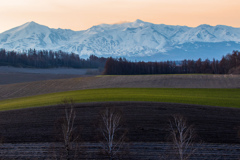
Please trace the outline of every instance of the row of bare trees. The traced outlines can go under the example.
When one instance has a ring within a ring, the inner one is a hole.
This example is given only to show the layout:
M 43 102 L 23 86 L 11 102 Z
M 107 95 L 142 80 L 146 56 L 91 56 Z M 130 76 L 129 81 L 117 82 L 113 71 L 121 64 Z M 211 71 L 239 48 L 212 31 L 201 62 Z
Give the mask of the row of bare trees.
M 101 138 L 100 140 L 101 148 L 101 152 L 102 156 L 108 158 L 106 159 L 112 160 L 119 156 L 119 152 L 121 151 L 126 135 L 127 131 L 121 127 L 122 115 L 120 111 L 114 108 L 107 108 L 102 110 L 98 117 L 100 117 L 98 127 L 99 133 Z M 63 145 L 62 147 L 51 147 L 52 150 L 54 150 L 54 155 L 53 153 L 52 158 L 62 160 L 67 160 L 78 159 L 83 156 L 83 149 L 78 145 L 79 135 L 77 132 L 77 127 L 75 124 L 76 117 L 75 104 L 72 99 L 66 99 L 62 101 L 62 104 L 65 109 L 64 117 L 61 118 L 60 123 L 60 127 L 61 137 L 60 139 Z
M 122 122 L 123 118 L 121 110 L 113 107 L 108 107 L 100 112 L 99 117 L 98 131 L 101 138 L 100 141 L 101 151 L 102 155 L 101 159 L 106 159 L 110 160 L 119 159 L 127 152 L 124 152 L 127 145 L 125 141 L 127 133 L 127 129 L 123 127 Z M 179 115 L 174 115 L 169 121 L 168 129 L 169 133 L 169 137 L 173 145 L 172 144 L 171 152 L 175 154 L 167 155 L 167 154 L 159 159 L 171 159 L 188 160 L 195 151 L 193 144 L 195 134 L 194 129 L 192 125 L 188 125 L 186 120 L 183 116 Z M 76 112 L 74 107 L 75 105 L 72 100 L 64 100 L 63 104 L 65 108 L 65 114 L 63 119 L 61 123 L 61 131 L 63 146 L 62 150 L 58 150 L 55 154 L 54 159 L 63 159 L 67 160 L 78 159 L 82 154 L 76 140 L 80 137 L 76 133 L 76 124 L 75 126 Z

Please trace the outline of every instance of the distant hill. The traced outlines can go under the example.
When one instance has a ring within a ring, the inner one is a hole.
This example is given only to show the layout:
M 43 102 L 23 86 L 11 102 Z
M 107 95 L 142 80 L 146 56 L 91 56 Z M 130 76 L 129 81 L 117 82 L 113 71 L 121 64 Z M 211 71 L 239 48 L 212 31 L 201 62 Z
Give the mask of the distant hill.
M 204 59 L 208 58 L 210 59 L 214 58 L 219 59 L 224 55 L 240 48 L 240 28 L 234 28 L 229 26 L 219 25 L 215 26 L 205 25 L 201 25 L 197 27 L 175 26 L 160 24 L 153 24 L 139 20 L 134 22 L 119 24 L 103 24 L 92 27 L 86 30 L 78 31 L 74 31 L 67 29 L 53 29 L 33 22 L 29 22 L 17 27 L 4 32 L 0 34 L 0 48 L 4 48 L 7 50 L 18 50 L 16 51 L 26 50 L 30 48 L 40 50 L 61 50 L 69 53 L 73 52 L 85 58 L 92 54 L 98 56 L 111 57 L 124 57 L 131 60 L 145 60 L 143 61 L 168 60 L 197 59 L 200 58 Z

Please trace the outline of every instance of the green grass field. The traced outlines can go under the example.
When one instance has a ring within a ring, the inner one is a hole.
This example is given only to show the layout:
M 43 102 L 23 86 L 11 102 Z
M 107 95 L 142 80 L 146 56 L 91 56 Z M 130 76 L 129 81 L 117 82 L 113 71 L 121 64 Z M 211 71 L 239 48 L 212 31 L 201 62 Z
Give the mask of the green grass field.
M 178 89 L 170 88 L 172 89 L 150 88 L 115 88 L 111 89 L 94 89 L 74 91 L 62 92 L 21 98 L 12 99 L 4 100 L 0 101 L 0 110 L 8 110 L 25 108 L 32 107 L 42 106 L 53 105 L 59 104 L 64 98 L 69 98 L 73 99 L 76 103 L 87 102 L 93 102 L 116 101 L 141 101 L 164 102 L 192 104 L 205 105 L 216 106 L 231 107 L 240 108 L 240 89 Z

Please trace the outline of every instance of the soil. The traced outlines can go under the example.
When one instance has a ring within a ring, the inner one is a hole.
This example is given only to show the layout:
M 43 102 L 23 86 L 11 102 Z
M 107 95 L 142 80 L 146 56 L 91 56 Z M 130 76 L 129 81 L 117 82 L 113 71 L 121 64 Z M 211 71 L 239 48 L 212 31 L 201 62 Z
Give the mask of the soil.
M 66 91 L 87 89 L 106 88 L 240 88 L 240 75 L 145 75 L 127 76 L 121 75 L 123 76 L 92 76 L 76 78 L 59 79 L 39 81 L 34 82 L 16 83 L 10 84 L 0 85 L 0 100 L 21 97 L 37 95 L 49 93 L 59 92 Z M 11 77 L 5 78 L 1 76 L 0 81 L 4 80 L 9 82 L 13 81 L 17 81 L 22 82 L 22 79 L 26 78 L 26 75 L 23 74 L 18 77 Z M 37 75 L 32 75 L 28 78 L 36 79 L 38 79 Z M 38 75 L 43 76 L 44 75 Z
M 83 69 L 63 68 L 57 68 L 45 69 L 25 68 L 19 68 L 3 66 L 0 66 L 0 85 L 29 82 L 38 81 L 48 80 L 59 79 L 64 79 L 82 77 L 99 74 L 98 69 Z
M 146 102 L 107 102 L 103 103 L 91 103 L 77 104 L 75 108 L 77 117 L 76 116 L 75 124 L 77 127 L 77 133 L 79 133 L 81 141 L 90 142 L 97 142 L 99 133 L 98 128 L 99 116 L 99 112 L 106 107 L 115 107 L 121 109 L 123 113 L 123 127 L 127 129 L 128 131 L 127 137 L 129 142 L 166 142 L 169 132 L 167 131 L 169 118 L 175 114 L 182 114 L 187 120 L 189 125 L 194 125 L 197 137 L 196 139 L 198 142 L 202 141 L 208 143 L 225 143 L 232 144 L 240 143 L 240 140 L 238 135 L 240 123 L 240 109 L 232 108 L 217 107 L 192 105 L 164 103 Z M 58 123 L 64 115 L 64 106 L 50 106 L 48 107 L 42 107 L 0 112 L 0 122 L 2 138 L 5 143 L 23 143 L 32 142 L 36 143 L 41 142 L 53 142 L 60 141 L 61 137 L 60 124 Z

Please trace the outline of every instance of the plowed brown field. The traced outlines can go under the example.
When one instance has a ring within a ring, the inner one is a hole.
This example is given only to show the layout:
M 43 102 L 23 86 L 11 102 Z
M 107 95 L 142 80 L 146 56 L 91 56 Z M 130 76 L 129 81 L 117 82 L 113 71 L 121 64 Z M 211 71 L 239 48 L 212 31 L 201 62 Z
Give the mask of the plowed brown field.
M 49 93 L 65 91 L 78 90 L 86 89 L 107 88 L 240 88 L 240 75 L 137 75 L 133 76 L 96 76 L 75 78 L 59 79 L 40 81 L 0 85 L 0 100 L 12 98 L 22 97 Z
M 192 105 L 145 102 L 110 102 L 106 103 L 92 103 L 78 104 L 76 108 L 76 126 L 78 126 L 80 130 L 81 139 L 86 142 L 94 142 L 98 141 L 97 137 L 98 133 L 97 127 L 98 117 L 98 112 L 107 106 L 114 106 L 122 110 L 126 128 L 128 129 L 128 137 L 130 142 L 165 142 L 168 134 L 167 130 L 169 117 L 174 114 L 180 114 L 187 118 L 189 124 L 193 124 L 196 130 L 198 140 L 210 143 L 239 143 L 240 141 L 238 134 L 240 123 L 240 109 Z M 64 114 L 64 109 L 59 106 L 43 107 L 0 112 L 0 120 L 1 132 L 5 142 L 19 143 L 22 142 L 54 142 L 58 136 L 59 133 L 55 130 L 56 123 Z
M 133 149 L 139 157 L 136 159 L 158 159 L 158 152 L 159 142 L 165 144 L 168 133 L 166 130 L 169 117 L 174 114 L 180 114 L 187 118 L 189 124 L 193 124 L 196 130 L 197 140 L 206 143 L 208 147 L 205 148 L 204 154 L 208 154 L 215 158 L 220 155 L 220 159 L 237 159 L 239 156 L 239 150 L 229 148 L 226 144 L 240 144 L 239 134 L 240 124 L 240 109 L 219 107 L 165 103 L 145 102 L 107 102 L 105 103 L 92 103 L 78 104 L 76 107 L 77 114 L 76 123 L 82 141 L 87 142 L 98 142 L 98 132 L 97 127 L 99 111 L 108 106 L 114 106 L 122 110 L 125 122 L 125 126 L 128 130 L 128 141 L 133 144 Z M 240 88 L 240 75 L 148 75 L 126 76 L 82 76 L 75 78 L 68 75 L 57 75 L 19 73 L 4 77 L 0 73 L 0 100 L 21 97 L 57 92 L 76 90 L 102 88 Z M 64 109 L 59 106 L 52 106 L 50 107 L 42 107 L 0 112 L 0 134 L 3 138 L 3 142 L 8 143 L 2 146 L 9 152 L 5 155 L 13 158 L 25 155 L 31 160 L 34 156 L 41 159 L 42 153 L 38 155 L 35 153 L 40 153 L 41 147 L 37 146 L 34 150 L 34 145 L 41 145 L 44 142 L 54 142 L 59 141 L 59 133 L 56 128 L 58 120 L 64 115 Z M 25 143 L 27 147 L 19 150 L 14 149 L 15 144 L 10 143 L 16 143 L 21 146 Z M 29 146 L 28 142 L 35 144 Z M 207 143 L 216 143 L 210 145 Z M 149 148 L 145 146 L 149 144 Z

